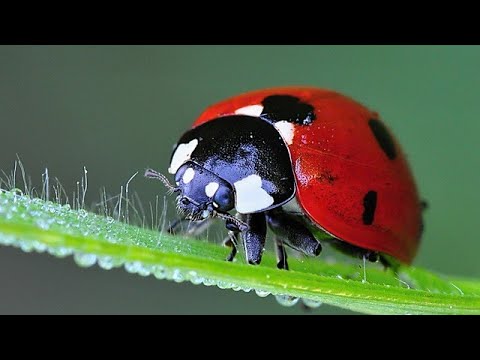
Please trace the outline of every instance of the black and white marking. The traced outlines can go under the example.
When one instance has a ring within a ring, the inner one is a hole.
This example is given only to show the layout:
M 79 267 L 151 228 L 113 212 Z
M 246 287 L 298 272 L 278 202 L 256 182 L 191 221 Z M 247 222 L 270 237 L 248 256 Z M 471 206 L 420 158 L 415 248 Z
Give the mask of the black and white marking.
M 264 108 L 262 105 L 258 104 L 259 105 L 251 105 L 240 108 L 235 111 L 236 116 L 237 115 L 243 115 L 255 117 L 259 117 L 262 113 Z
M 182 178 L 183 182 L 186 184 L 190 183 L 193 179 L 195 175 L 195 171 L 191 168 L 188 168 L 184 173 L 183 177 Z
M 269 208 L 274 202 L 274 198 L 268 194 L 269 193 L 262 188 L 262 180 L 260 176 L 256 175 L 251 175 L 234 183 L 234 187 L 236 192 L 236 209 L 239 213 L 244 214 L 257 212 Z
M 199 142 L 198 139 L 193 139 L 187 143 L 183 143 L 179 144 L 173 153 L 168 171 L 171 174 L 175 174 L 181 165 L 190 159 L 193 152 L 197 147 Z
M 272 122 L 284 121 L 294 123 L 301 125 L 310 125 L 316 118 L 313 106 L 307 103 L 301 102 L 299 98 L 289 95 L 278 94 L 266 97 L 263 101 L 262 104 L 264 108 L 260 117 Z
M 214 196 L 219 187 L 219 183 L 215 182 L 210 182 L 210 183 L 206 185 L 205 190 L 206 195 L 211 198 Z
M 288 145 L 292 145 L 294 137 L 295 133 L 295 127 L 293 123 L 286 121 L 279 121 L 275 123 L 274 124 L 275 128 L 277 129 L 284 140 Z

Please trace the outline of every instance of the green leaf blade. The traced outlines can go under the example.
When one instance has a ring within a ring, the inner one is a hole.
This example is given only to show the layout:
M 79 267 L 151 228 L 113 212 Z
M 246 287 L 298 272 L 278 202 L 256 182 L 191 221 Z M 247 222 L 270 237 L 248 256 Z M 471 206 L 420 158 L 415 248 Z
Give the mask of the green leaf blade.
M 480 283 L 474 280 L 443 277 L 422 269 L 411 267 L 401 268 L 397 276 L 392 272 L 372 267 L 368 272 L 368 282 L 363 282 L 363 273 L 357 266 L 340 263 L 330 264 L 318 259 L 290 259 L 291 271 L 276 270 L 274 257 L 267 252 L 260 266 L 247 265 L 240 260 L 233 263 L 224 261 L 229 250 L 212 243 L 169 235 L 129 225 L 81 210 L 72 210 L 67 206 L 44 201 L 2 190 L 0 194 L 0 243 L 19 247 L 25 251 L 46 251 L 53 255 L 61 257 L 72 254 L 79 265 L 90 266 L 96 263 L 105 269 L 123 265 L 127 271 L 145 276 L 153 275 L 160 279 L 167 279 L 177 281 L 190 281 L 195 284 L 216 285 L 221 288 L 248 291 L 255 290 L 262 295 L 269 293 L 303 298 L 369 314 L 480 314 Z

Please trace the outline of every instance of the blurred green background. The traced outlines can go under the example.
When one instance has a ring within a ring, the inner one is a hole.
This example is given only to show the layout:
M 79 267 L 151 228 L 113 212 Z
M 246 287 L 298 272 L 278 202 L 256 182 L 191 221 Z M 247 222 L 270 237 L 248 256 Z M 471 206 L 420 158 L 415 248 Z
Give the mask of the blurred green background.
M 0 168 L 9 172 L 18 153 L 35 185 L 40 186 L 42 173 L 47 166 L 51 176 L 57 176 L 70 194 L 81 177 L 83 166 L 88 168 L 89 183 L 88 204 L 99 199 L 98 190 L 104 185 L 110 193 L 115 194 L 133 173 L 148 166 L 166 170 L 172 146 L 180 135 L 206 106 L 224 98 L 249 90 L 280 85 L 310 85 L 331 88 L 349 95 L 379 112 L 398 137 L 410 159 L 421 193 L 430 205 L 425 217 L 426 230 L 415 264 L 443 273 L 480 277 L 479 255 L 480 249 L 477 233 L 480 176 L 479 161 L 480 105 L 480 47 L 476 46 L 0 46 Z M 0 313 L 162 313 L 301 314 L 300 307 L 283 308 L 271 297 L 262 300 L 255 295 L 139 277 L 119 270 L 79 269 L 71 258 L 61 260 L 42 254 L 23 254 L 19 250 L 2 247 L 0 251 Z M 146 203 L 163 190 L 160 185 L 138 176 L 130 185 Z M 329 306 L 321 306 L 314 314 L 349 313 Z

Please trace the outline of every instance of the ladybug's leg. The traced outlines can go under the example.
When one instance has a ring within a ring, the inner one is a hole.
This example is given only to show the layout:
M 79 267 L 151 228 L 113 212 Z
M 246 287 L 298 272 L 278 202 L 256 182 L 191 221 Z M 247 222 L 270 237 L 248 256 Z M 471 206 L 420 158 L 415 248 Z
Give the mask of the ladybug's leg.
M 251 214 L 241 215 L 241 220 L 245 222 L 248 226 L 247 230 L 241 232 L 241 234 L 245 251 L 246 259 L 249 264 L 258 265 L 261 261 L 261 259 L 264 248 L 266 236 L 266 222 L 264 213 L 253 213 Z
M 211 218 L 204 219 L 206 220 L 193 221 L 182 218 L 178 218 L 171 224 L 167 230 L 168 234 L 179 234 L 177 233 L 184 234 L 190 236 L 197 236 L 201 234 L 208 229 L 208 227 L 213 223 Z
M 176 230 L 183 224 L 181 223 L 186 221 L 186 220 L 182 218 L 176 218 L 173 223 L 170 224 L 167 230 L 167 231 L 169 234 L 173 234 L 177 232 Z
M 379 260 L 380 262 L 383 266 L 385 270 L 390 269 L 396 274 L 398 274 L 401 264 L 399 261 L 390 256 L 382 254 L 379 254 Z
M 282 241 L 284 243 L 290 247 L 307 255 L 314 256 L 319 255 L 322 249 L 321 245 L 304 223 L 297 218 L 299 217 L 284 212 L 280 207 L 267 212 L 266 216 L 268 224 L 271 229 Z M 277 246 L 277 252 L 278 250 L 278 244 Z
M 280 269 L 289 270 L 287 259 L 287 255 L 282 239 L 275 235 L 274 237 L 276 254 L 277 258 L 277 268 Z
M 223 245 L 227 247 L 231 247 L 231 251 L 229 255 L 227 256 L 226 260 L 231 262 L 232 261 L 233 261 L 237 253 L 238 238 L 238 231 L 230 231 L 229 230 L 228 235 L 225 239 L 224 238 Z
M 359 247 L 356 246 L 335 238 L 331 238 L 329 241 L 333 247 L 334 247 L 339 251 L 347 255 L 361 259 L 364 259 L 370 262 L 376 262 L 379 260 L 379 256 L 378 252 L 377 252 Z

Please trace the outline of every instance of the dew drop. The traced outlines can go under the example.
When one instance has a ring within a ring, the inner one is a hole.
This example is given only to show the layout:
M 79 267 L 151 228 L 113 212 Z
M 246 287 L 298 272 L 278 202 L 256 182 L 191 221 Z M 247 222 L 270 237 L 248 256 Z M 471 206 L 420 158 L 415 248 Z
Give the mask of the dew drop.
M 275 298 L 280 305 L 287 307 L 291 307 L 297 304 L 299 300 L 299 298 L 290 296 L 288 295 L 275 295 Z
M 102 268 L 106 270 L 109 270 L 115 267 L 119 267 L 122 263 L 122 261 L 114 258 L 110 256 L 100 256 L 102 257 L 98 257 L 98 265 Z
M 142 263 L 138 261 L 133 261 L 135 262 L 126 262 L 124 265 L 125 270 L 130 273 L 136 273 L 142 276 L 146 276 L 150 274 L 150 271 L 144 267 Z
M 179 269 L 175 269 L 173 272 L 172 276 L 172 280 L 178 283 L 183 282 L 185 279 L 182 273 Z
M 321 306 L 323 302 L 309 299 L 302 299 L 302 301 L 306 307 L 313 309 L 315 309 Z
M 266 297 L 271 294 L 270 292 L 262 290 L 256 289 L 255 292 L 258 296 L 262 298 Z
M 230 289 L 232 286 L 232 284 L 222 281 L 217 281 L 216 285 L 217 285 L 218 288 L 223 289 Z
M 74 256 L 74 260 L 77 264 L 78 265 L 82 267 L 89 267 L 94 265 L 96 261 L 96 255 L 92 254 L 79 253 L 75 253 Z
M 1 235 L 0 238 L 0 243 L 4 245 L 10 245 L 15 242 L 15 238 L 14 236 L 6 235 Z
M 112 258 L 110 257 L 99 257 L 98 260 L 98 264 L 102 269 L 109 270 L 113 268 Z
M 136 273 L 137 269 L 136 270 L 137 264 L 136 262 L 125 262 L 124 264 L 124 268 L 127 272 L 132 273 Z
M 166 278 L 166 271 L 164 267 L 160 266 L 155 266 L 153 269 L 153 273 L 154 277 L 160 280 L 162 280 Z
M 142 265 L 139 269 L 138 274 L 145 277 L 150 275 L 152 271 L 150 266 L 147 266 L 142 264 Z
M 36 241 L 35 240 L 32 244 L 33 248 L 38 252 L 45 252 L 48 246 L 40 242 Z
M 25 252 L 31 252 L 34 248 L 32 243 L 30 242 L 20 241 L 19 244 L 20 249 Z
M 192 284 L 197 285 L 201 284 L 202 283 L 204 279 L 198 275 L 195 271 L 189 271 L 188 274 L 188 278 Z
M 57 257 L 62 258 L 72 254 L 73 252 L 72 250 L 68 248 L 59 247 L 57 248 L 48 248 L 47 251 L 50 254 Z
M 211 279 L 207 278 L 206 277 L 203 281 L 203 284 L 206 286 L 211 286 L 215 285 L 215 281 Z

